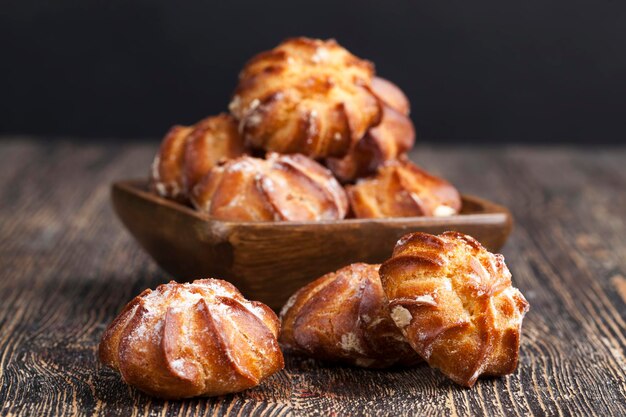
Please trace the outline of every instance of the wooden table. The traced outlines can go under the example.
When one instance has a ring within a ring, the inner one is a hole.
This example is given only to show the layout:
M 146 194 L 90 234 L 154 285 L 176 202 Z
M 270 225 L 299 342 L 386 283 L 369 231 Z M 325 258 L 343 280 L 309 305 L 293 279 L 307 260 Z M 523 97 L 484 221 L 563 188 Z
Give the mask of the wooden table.
M 503 252 L 517 285 L 532 305 L 524 323 L 519 369 L 513 376 L 482 380 L 472 390 L 460 388 L 426 366 L 403 370 L 371 371 L 323 365 L 287 356 L 285 369 L 258 388 L 218 398 L 168 402 L 153 399 L 127 387 L 113 371 L 104 368 L 96 360 L 96 346 L 105 327 L 129 299 L 143 289 L 169 280 L 128 235 L 114 216 L 109 200 L 109 184 L 119 178 L 145 176 L 157 143 L 42 141 L 26 138 L 6 138 L 0 141 L 0 414 L 33 416 L 56 415 L 304 415 L 563 415 L 626 416 L 626 148 L 434 147 L 419 146 L 412 156 L 419 164 L 453 181 L 462 191 L 486 197 L 510 207 L 518 224 Z

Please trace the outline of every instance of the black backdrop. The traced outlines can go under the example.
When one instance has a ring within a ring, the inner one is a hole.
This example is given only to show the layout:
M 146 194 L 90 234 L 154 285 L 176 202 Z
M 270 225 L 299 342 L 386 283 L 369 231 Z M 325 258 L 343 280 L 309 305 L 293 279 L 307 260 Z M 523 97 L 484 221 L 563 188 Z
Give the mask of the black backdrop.
M 378 73 L 400 84 L 412 101 L 412 114 L 421 140 L 444 141 L 621 143 L 626 136 L 626 1 L 541 0 L 511 1 L 326 1 L 198 1 L 182 2 L 154 0 L 10 1 L 3 2 L 0 12 L 0 132 L 11 133 L 104 138 L 157 137 L 173 123 L 191 123 L 204 116 L 224 110 L 242 64 L 254 53 L 268 49 L 287 36 L 333 37 L 356 54 L 376 62 Z

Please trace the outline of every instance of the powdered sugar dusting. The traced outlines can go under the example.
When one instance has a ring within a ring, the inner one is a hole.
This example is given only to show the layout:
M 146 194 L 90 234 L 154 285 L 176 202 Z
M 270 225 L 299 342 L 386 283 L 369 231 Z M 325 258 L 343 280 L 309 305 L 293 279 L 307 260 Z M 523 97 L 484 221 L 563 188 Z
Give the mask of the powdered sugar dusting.
M 391 317 L 398 327 L 403 328 L 409 325 L 412 319 L 412 316 L 408 309 L 401 306 L 395 306 L 391 311 Z
M 205 280 L 201 282 L 195 282 L 184 284 L 184 286 L 193 287 L 201 289 L 209 289 L 211 293 L 215 296 L 229 298 L 234 298 L 235 294 L 229 287 L 222 285 L 220 281 L 212 280 Z
M 254 111 L 248 115 L 246 119 L 245 124 L 247 127 L 254 127 L 258 125 L 263 121 L 263 117 L 260 111 Z
M 247 112 L 248 114 L 256 109 L 260 104 L 261 103 L 259 99 L 255 99 L 251 101 L 248 107 Z
M 300 294 L 297 292 L 293 294 L 292 294 L 285 304 L 281 310 L 280 315 L 281 319 L 286 315 L 288 311 L 292 308 L 296 301 L 297 297 Z
M 232 160 L 227 166 L 227 170 L 229 173 L 242 172 L 253 172 L 259 170 L 259 165 L 255 163 L 255 160 L 249 157 L 244 157 L 236 160 Z
M 424 304 L 433 306 L 437 306 L 437 303 L 432 295 L 428 294 L 424 295 L 418 296 L 414 298 L 415 301 L 420 304 Z
M 184 371 L 184 363 L 185 363 L 184 359 L 180 358 L 177 359 L 169 362 L 169 365 L 178 373 L 183 373 Z
M 155 181 L 159 181 L 160 179 L 160 174 L 159 170 L 160 162 L 161 160 L 160 155 L 157 154 L 153 160 L 151 167 L 151 173 L 152 177 Z
M 204 298 L 201 294 L 197 293 L 193 293 L 188 291 L 183 291 L 179 293 L 180 297 L 176 304 L 172 310 L 175 312 L 183 312 L 188 310 L 195 306 L 200 300 Z
M 231 101 L 228 106 L 229 110 L 233 113 L 237 113 L 240 109 L 241 103 L 241 99 L 239 95 L 235 95 Z
M 157 309 L 152 309 L 144 305 L 144 309 L 140 312 L 135 314 L 142 314 L 139 323 L 131 332 L 129 336 L 131 341 L 134 343 L 139 352 L 144 352 L 146 349 L 146 345 L 141 342 L 150 341 L 153 343 L 160 343 L 161 339 L 161 334 L 162 322 L 158 320 L 155 323 L 155 319 L 158 313 Z
M 322 63 L 328 59 L 330 54 L 329 53 L 327 49 L 323 47 L 318 47 L 315 52 L 311 58 L 311 61 L 316 64 Z
M 456 214 L 456 210 L 453 208 L 446 205 L 440 205 L 435 208 L 433 215 L 436 217 L 444 217 L 451 216 L 455 214 Z
M 138 339 L 153 338 L 160 332 L 165 314 L 169 307 L 173 313 L 185 314 L 196 307 L 203 298 L 208 306 L 209 304 L 213 310 L 228 315 L 229 307 L 216 298 L 231 298 L 237 300 L 243 307 L 262 321 L 266 320 L 266 313 L 263 308 L 247 300 L 227 286 L 223 285 L 218 281 L 212 280 L 203 280 L 180 284 L 168 284 L 142 297 L 142 305 L 144 310 L 141 322 L 134 330 L 133 337 Z M 187 334 L 190 330 L 184 320 L 181 328 L 182 334 Z
M 166 196 L 167 194 L 167 190 L 166 186 L 162 183 L 160 182 L 156 182 L 155 185 L 157 192 L 160 196 Z
M 312 110 L 308 115 L 307 138 L 307 144 L 312 144 L 314 138 L 319 134 L 318 123 L 319 114 L 316 110 Z
M 269 177 L 259 175 L 257 179 L 259 181 L 261 181 L 263 187 L 267 192 L 271 194 L 276 192 L 274 181 Z
M 354 351 L 362 354 L 366 354 L 365 353 L 357 336 L 354 333 L 350 332 L 349 333 L 343 334 L 341 338 L 340 347 L 345 351 L 349 352 Z

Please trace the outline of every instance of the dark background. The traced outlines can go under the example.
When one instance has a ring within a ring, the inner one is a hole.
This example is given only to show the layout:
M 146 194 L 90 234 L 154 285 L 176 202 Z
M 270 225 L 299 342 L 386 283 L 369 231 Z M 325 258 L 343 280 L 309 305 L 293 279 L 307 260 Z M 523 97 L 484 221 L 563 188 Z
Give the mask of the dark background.
M 398 83 L 412 101 L 412 114 L 420 139 L 433 142 L 622 143 L 626 135 L 626 1 L 533 0 L 520 2 L 498 1 L 314 1 L 188 1 L 7 1 L 3 2 L 0 14 L 0 133 L 97 138 L 157 138 L 173 123 L 189 123 L 225 109 L 241 66 L 253 54 L 270 48 L 289 36 L 333 37 L 357 55 L 375 61 L 379 74 Z

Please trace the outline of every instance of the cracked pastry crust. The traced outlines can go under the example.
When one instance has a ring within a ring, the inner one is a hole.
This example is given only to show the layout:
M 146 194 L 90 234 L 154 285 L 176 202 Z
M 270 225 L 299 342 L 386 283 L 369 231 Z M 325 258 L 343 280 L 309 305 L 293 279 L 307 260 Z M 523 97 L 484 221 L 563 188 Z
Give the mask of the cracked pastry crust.
M 239 76 L 239 82 L 229 107 L 231 112 L 240 122 L 240 129 L 247 143 L 256 148 L 283 153 L 301 153 L 313 158 L 334 157 L 343 157 L 355 142 L 362 138 L 369 128 L 379 123 L 382 113 L 379 101 L 372 91 L 374 68 L 373 63 L 357 58 L 333 40 L 324 41 L 306 38 L 294 38 L 285 41 L 273 49 L 259 54 L 251 59 L 244 67 Z
M 119 372 L 126 383 L 149 394 L 163 398 L 185 398 L 199 396 L 214 396 L 241 391 L 257 385 L 263 380 L 284 367 L 283 357 L 276 338 L 279 332 L 279 321 L 271 309 L 262 303 L 246 300 L 231 283 L 213 279 L 201 279 L 188 284 L 179 284 L 173 281 L 160 286 L 154 291 L 147 289 L 129 303 L 109 326 L 103 335 L 99 348 L 100 361 Z
M 165 136 L 158 152 L 153 161 L 150 182 L 150 187 L 162 197 L 173 199 L 180 201 L 186 201 L 189 193 L 195 184 L 219 162 L 223 160 L 237 157 L 245 153 L 243 140 L 237 129 L 237 123 L 230 115 L 223 113 L 216 116 L 207 117 L 191 127 L 185 126 L 174 126 Z
M 344 363 L 369 368 L 383 368 L 398 364 L 409 365 L 420 361 L 419 357 L 407 342 L 391 319 L 386 298 L 382 289 L 378 273 L 379 265 L 356 263 L 324 276 L 302 288 L 292 296 L 282 309 L 281 315 L 282 329 L 279 341 L 283 347 L 319 360 Z
M 389 161 L 381 166 L 375 176 L 359 180 L 355 185 L 346 186 L 346 189 L 353 213 L 358 218 L 408 217 L 417 216 L 446 216 L 457 214 L 461 208 L 461 198 L 456 188 L 446 181 L 419 168 L 408 160 L 407 158 L 401 161 Z
M 512 373 L 517 366 L 522 320 L 530 306 L 518 289 L 512 287 L 511 275 L 501 254 L 491 254 L 472 237 L 456 232 L 447 232 L 437 236 L 421 233 L 408 234 L 399 240 L 390 259 L 381 266 L 380 271 L 383 288 L 388 298 L 392 317 L 413 348 L 433 367 L 437 368 L 455 382 L 461 385 L 472 387 L 481 375 L 502 375 Z
M 195 207 L 217 219 L 235 221 L 300 221 L 337 220 L 345 217 L 348 207 L 347 198 L 342 187 L 327 169 L 311 159 L 299 154 L 287 155 L 269 153 L 265 159 L 244 156 L 224 163 L 213 168 L 193 190 L 191 200 Z

